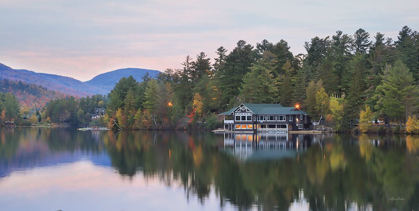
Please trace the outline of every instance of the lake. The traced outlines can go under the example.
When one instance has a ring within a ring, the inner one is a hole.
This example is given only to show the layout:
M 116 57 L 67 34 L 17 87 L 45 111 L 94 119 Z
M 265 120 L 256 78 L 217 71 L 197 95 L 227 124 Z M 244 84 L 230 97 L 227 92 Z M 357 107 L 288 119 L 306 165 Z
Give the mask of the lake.
M 256 136 L 244 134 L 218 135 L 207 133 L 126 131 L 117 132 L 105 131 L 78 131 L 71 129 L 17 129 L 13 131 L 0 131 L 0 210 L 10 211 L 29 210 L 110 210 L 114 211 L 147 210 L 419 210 L 419 136 L 311 135 L 264 134 Z

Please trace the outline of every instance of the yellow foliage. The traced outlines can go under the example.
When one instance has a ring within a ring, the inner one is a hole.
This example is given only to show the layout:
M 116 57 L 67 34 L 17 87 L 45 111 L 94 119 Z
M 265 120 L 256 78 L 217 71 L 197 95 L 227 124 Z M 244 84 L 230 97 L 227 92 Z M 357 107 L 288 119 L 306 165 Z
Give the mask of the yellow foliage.
M 418 121 L 416 117 L 417 116 L 410 117 L 412 116 L 409 116 L 407 121 L 406 124 L 406 132 L 411 133 L 413 133 L 417 132 L 418 128 Z
M 203 100 L 199 93 L 197 93 L 194 95 L 193 102 L 193 109 L 200 115 L 202 114 L 203 104 Z
M 127 121 L 126 120 L 126 115 L 124 114 L 122 109 L 120 108 L 119 108 L 116 113 L 116 116 L 115 116 L 118 122 L 118 124 L 121 128 L 125 128 L 126 126 Z
M 332 97 L 331 96 L 329 106 L 330 104 L 330 114 L 329 116 L 328 114 L 326 119 L 328 123 L 330 123 L 335 131 L 339 131 L 340 130 L 342 125 L 343 109 L 343 103 L 341 103 L 341 100 L 335 97 Z
M 368 106 L 365 106 L 365 110 L 362 110 L 360 113 L 360 115 L 359 130 L 364 133 L 367 132 L 368 132 L 369 128 L 372 126 L 372 122 L 373 114 L 371 110 Z
M 30 118 L 29 120 L 31 124 L 36 124 L 38 121 L 38 119 L 36 115 L 34 113 Z

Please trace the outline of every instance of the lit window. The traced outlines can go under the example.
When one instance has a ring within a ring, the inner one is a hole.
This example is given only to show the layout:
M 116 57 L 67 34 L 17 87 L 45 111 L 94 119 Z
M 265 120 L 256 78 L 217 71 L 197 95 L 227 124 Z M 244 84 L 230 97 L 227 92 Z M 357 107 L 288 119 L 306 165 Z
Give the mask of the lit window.
M 241 125 L 236 125 L 236 127 L 235 125 L 236 129 L 240 129 L 241 127 Z
M 253 127 L 253 126 L 249 124 L 248 126 L 247 124 L 247 129 L 252 129 Z
M 241 125 L 241 129 L 246 129 L 246 125 Z

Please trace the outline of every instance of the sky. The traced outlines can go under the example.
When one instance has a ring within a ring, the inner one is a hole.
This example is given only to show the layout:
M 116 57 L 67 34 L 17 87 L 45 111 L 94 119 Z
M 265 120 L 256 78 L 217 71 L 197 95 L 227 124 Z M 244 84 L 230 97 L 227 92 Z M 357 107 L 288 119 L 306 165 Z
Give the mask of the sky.
M 181 64 L 187 55 L 194 57 L 201 52 L 205 52 L 210 58 L 214 58 L 216 49 L 222 45 L 230 52 L 239 40 L 244 40 L 253 45 L 266 39 L 274 44 L 282 39 L 288 42 L 294 54 L 305 53 L 304 43 L 316 36 L 322 37 L 331 36 L 339 29 L 347 34 L 352 34 L 361 27 L 371 34 L 371 40 L 378 31 L 395 40 L 402 27 L 406 25 L 415 30 L 419 30 L 419 1 L 409 0 L 353 0 L 349 1 L 337 0 L 271 0 L 214 0 L 208 1 L 176 0 L 20 0 L 0 0 L 0 62 L 16 69 L 28 69 L 34 71 L 68 76 L 84 81 L 88 80 L 99 74 L 121 68 L 132 67 L 161 70 L 181 68 Z

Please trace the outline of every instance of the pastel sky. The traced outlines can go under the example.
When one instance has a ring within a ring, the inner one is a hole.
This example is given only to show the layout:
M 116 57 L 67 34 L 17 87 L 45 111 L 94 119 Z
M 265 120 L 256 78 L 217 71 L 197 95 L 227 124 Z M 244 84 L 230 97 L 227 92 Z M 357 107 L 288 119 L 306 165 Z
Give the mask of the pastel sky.
M 286 1 L 274 0 L 213 0 L 209 1 L 175 0 L 21 0 L 0 0 L 0 62 L 17 69 L 25 69 L 68 76 L 84 81 L 90 79 L 98 74 L 120 68 L 133 67 L 162 70 L 169 68 L 180 68 L 182 62 L 187 55 L 195 56 L 203 50 L 210 58 L 214 58 L 216 49 L 222 45 L 229 50 L 233 49 L 239 39 L 254 45 L 264 39 L 274 42 L 284 39 L 288 42 L 294 54 L 305 53 L 303 44 L 315 36 L 323 37 L 334 34 L 338 30 L 351 35 L 359 28 L 363 28 L 373 36 L 378 31 L 395 40 L 401 28 L 406 25 L 415 30 L 419 30 L 419 1 L 409 0 L 353 0 L 349 1 L 335 0 L 290 0 Z

